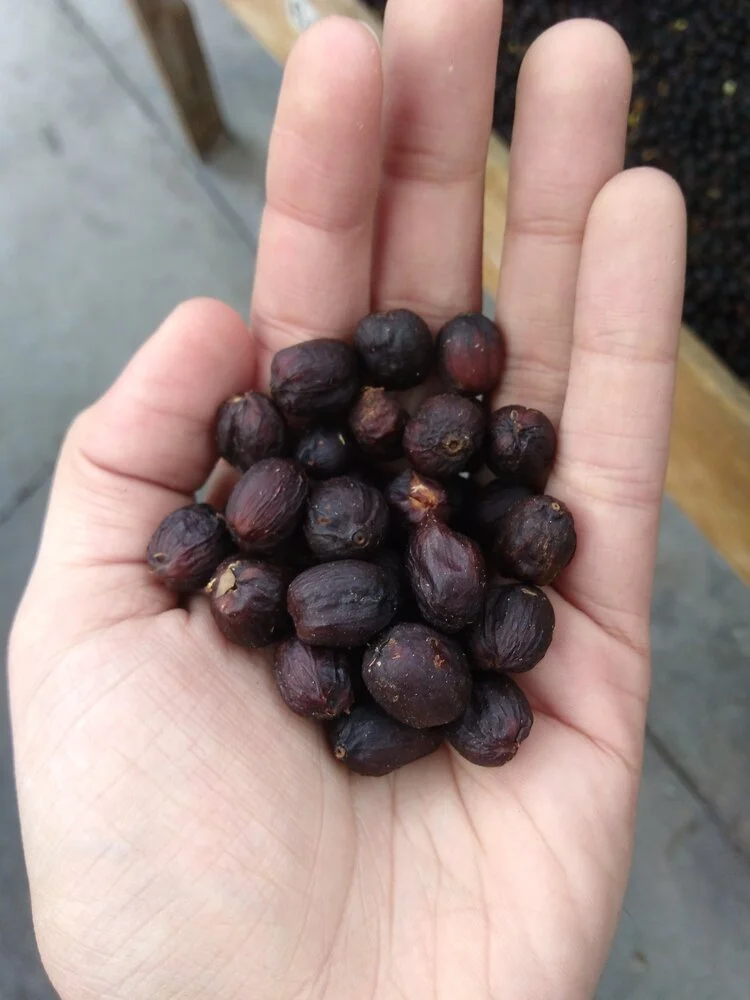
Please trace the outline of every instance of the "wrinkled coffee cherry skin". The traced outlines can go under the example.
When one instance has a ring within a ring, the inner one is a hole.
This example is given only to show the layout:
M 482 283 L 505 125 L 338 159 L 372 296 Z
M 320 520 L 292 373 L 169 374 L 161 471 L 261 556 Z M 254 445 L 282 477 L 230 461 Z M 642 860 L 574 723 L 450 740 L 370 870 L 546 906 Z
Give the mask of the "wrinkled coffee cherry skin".
M 227 502 L 225 513 L 226 520 L 232 534 L 244 551 L 262 553 L 271 551 L 293 533 L 301 519 L 308 493 L 307 480 L 299 465 L 291 459 L 273 458 L 257 462 L 242 476 L 232 491 Z
M 457 316 L 451 320 L 439 331 L 436 342 L 436 350 L 438 370 L 444 383 L 450 389 L 472 396 L 490 393 L 498 383 L 505 362 L 505 346 L 502 334 L 497 325 L 480 313 L 465 313 Z
M 485 415 L 481 407 L 475 402 L 459 395 L 446 393 L 430 397 L 419 408 L 414 416 L 407 424 L 404 434 L 404 449 L 411 464 L 420 472 L 427 476 L 439 478 L 449 477 L 466 469 L 482 445 L 485 429 Z
M 287 592 L 287 604 L 298 638 L 311 645 L 338 648 L 352 648 L 366 643 L 377 632 L 389 625 L 396 611 L 397 597 L 391 576 L 377 565 L 357 560 L 342 560 L 323 564 L 305 571 L 294 579 Z
M 256 462 L 265 458 L 282 456 L 286 445 L 286 429 L 282 417 L 270 399 L 257 391 L 229 398 L 219 409 L 216 430 L 216 441 L 220 455 L 233 466 L 241 471 L 245 471 Z
M 279 644 L 276 651 L 273 670 L 275 679 L 283 700 L 292 711 L 304 717 L 321 720 L 331 719 L 351 709 L 354 697 L 349 670 L 350 655 L 347 651 L 310 646 L 293 637 Z
M 414 526 L 420 523 L 428 517 L 434 517 L 439 520 L 447 521 L 453 511 L 446 488 L 436 481 L 422 475 L 414 470 L 409 469 L 401 473 L 393 479 L 386 489 L 386 499 L 391 509 L 403 523 Z
M 515 503 L 532 495 L 531 489 L 521 486 L 507 487 L 504 482 L 496 479 L 477 489 L 466 514 L 466 526 L 468 531 L 483 542 L 490 543 L 496 535 L 503 520 Z
M 516 405 L 503 407 L 493 412 L 490 418 L 487 436 L 487 450 L 486 461 L 491 470 L 507 485 L 522 485 L 538 491 L 544 488 L 555 458 L 556 446 L 556 432 L 550 420 L 540 411 Z
M 296 420 L 328 420 L 348 410 L 356 398 L 359 390 L 358 364 L 354 350 L 350 345 L 338 340 L 319 338 L 301 342 L 276 352 L 271 364 L 270 389 L 272 398 L 283 414 Z
M 371 695 L 393 718 L 415 728 L 431 728 L 451 722 L 464 712 L 468 704 L 472 681 L 468 662 L 458 643 L 421 624 L 402 623 L 391 627 L 367 650 L 363 659 L 362 676 Z
M 372 458 L 385 461 L 395 460 L 403 455 L 403 433 L 409 415 L 398 400 L 381 388 L 365 387 L 349 416 L 349 427 L 363 454 Z
M 295 458 L 300 464 L 308 476 L 314 479 L 327 479 L 343 474 L 353 459 L 353 450 L 351 442 L 346 433 L 339 429 L 323 427 L 309 431 L 300 438 L 295 449 Z
M 305 538 L 312 553 L 321 560 L 357 558 L 369 556 L 381 546 L 387 537 L 390 521 L 388 507 L 382 494 L 375 488 L 353 477 L 345 476 L 328 480 L 313 487 L 309 499 L 304 522 Z
M 154 575 L 172 591 L 187 593 L 199 590 L 207 584 L 219 564 L 232 550 L 234 546 L 223 517 L 209 504 L 193 504 L 174 511 L 166 516 L 154 533 L 147 547 L 147 562 Z
M 286 580 L 283 573 L 278 567 L 260 561 L 241 558 L 230 558 L 220 565 L 207 587 L 210 597 L 210 607 L 213 618 L 221 633 L 232 643 L 249 648 L 266 646 L 289 633 L 291 624 L 286 611 Z
M 529 735 L 533 722 L 533 715 L 527 699 L 519 687 L 508 675 L 478 674 L 474 678 L 469 706 L 463 716 L 446 728 L 446 736 L 451 745 L 465 758 L 476 765 L 488 767 L 500 766 L 509 762 L 516 754 L 520 745 Z
M 351 770 L 362 775 L 371 776 L 382 776 L 430 754 L 438 749 L 443 741 L 442 730 L 416 729 L 404 725 L 388 715 L 376 705 L 365 703 L 356 704 L 350 714 L 335 720 L 328 726 L 328 738 L 334 756 Z
M 468 647 L 474 663 L 479 669 L 503 672 L 523 672 L 531 669 L 544 657 L 552 641 L 555 624 L 554 608 L 542 590 L 531 585 L 509 584 L 491 588 L 487 592 L 482 620 L 469 632 Z
M 459 534 L 435 519 L 428 519 L 414 529 L 410 540 L 407 555 L 407 569 L 412 589 L 424 620 L 442 632 L 455 633 L 480 619 L 483 611 L 486 576 L 484 561 L 478 546 L 466 536 Z
M 370 381 L 390 389 L 408 389 L 420 384 L 427 378 L 432 367 L 434 351 L 432 336 L 425 322 L 417 314 L 405 309 L 397 309 L 391 311 L 370 314 L 359 323 L 355 333 L 354 345 L 367 369 Z
M 572 559 L 576 549 L 576 534 L 573 518 L 566 505 L 550 496 L 543 495 L 530 497 L 515 504 L 502 522 L 496 540 L 494 550 L 499 569 L 506 575 L 520 581 L 543 586 L 550 584 Z

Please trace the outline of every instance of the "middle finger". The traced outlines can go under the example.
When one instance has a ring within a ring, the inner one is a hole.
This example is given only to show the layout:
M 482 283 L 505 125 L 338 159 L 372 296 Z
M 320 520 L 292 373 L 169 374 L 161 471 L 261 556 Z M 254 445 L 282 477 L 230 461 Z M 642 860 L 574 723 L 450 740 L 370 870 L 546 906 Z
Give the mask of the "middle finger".
M 383 45 L 384 91 L 384 148 L 373 278 L 374 308 L 409 307 L 420 313 L 434 330 L 459 311 L 480 308 L 484 168 L 491 125 L 498 44 L 502 12 L 502 0 L 473 0 L 468 4 L 447 0 L 390 0 L 386 9 Z

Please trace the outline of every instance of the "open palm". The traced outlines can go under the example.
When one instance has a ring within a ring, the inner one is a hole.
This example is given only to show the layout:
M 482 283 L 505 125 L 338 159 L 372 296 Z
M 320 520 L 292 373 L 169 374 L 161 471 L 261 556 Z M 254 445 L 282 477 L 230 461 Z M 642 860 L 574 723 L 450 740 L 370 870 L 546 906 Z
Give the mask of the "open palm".
M 613 31 L 591 20 L 558 26 L 532 46 L 522 70 L 511 164 L 510 209 L 497 307 L 510 347 L 500 400 L 541 407 L 560 427 L 559 459 L 548 490 L 570 505 L 578 524 L 579 552 L 553 594 L 558 623 L 552 652 L 523 682 L 537 717 L 531 736 L 510 767 L 478 769 L 447 748 L 385 779 L 355 777 L 332 760 L 316 727 L 291 716 L 276 694 L 265 656 L 225 645 L 200 599 L 185 611 L 149 577 L 142 555 L 153 527 L 203 483 L 214 462 L 211 419 L 222 398 L 265 381 L 271 352 L 301 336 L 346 335 L 369 308 L 412 307 L 435 327 L 458 311 L 479 306 L 483 168 L 489 131 L 500 12 L 498 0 L 390 0 L 383 50 L 361 25 L 333 18 L 314 27 L 299 42 L 287 66 L 269 158 L 267 207 L 259 252 L 250 331 L 235 313 L 215 301 L 187 302 L 169 318 L 104 397 L 75 421 L 63 447 L 37 565 L 18 615 L 11 643 L 11 688 L 19 795 L 38 937 L 50 976 L 63 997 L 378 1000 L 394 998 L 580 998 L 591 995 L 607 954 L 627 878 L 648 688 L 648 613 L 682 292 L 684 222 L 681 198 L 672 181 L 650 169 L 621 173 L 629 89 L 628 53 Z

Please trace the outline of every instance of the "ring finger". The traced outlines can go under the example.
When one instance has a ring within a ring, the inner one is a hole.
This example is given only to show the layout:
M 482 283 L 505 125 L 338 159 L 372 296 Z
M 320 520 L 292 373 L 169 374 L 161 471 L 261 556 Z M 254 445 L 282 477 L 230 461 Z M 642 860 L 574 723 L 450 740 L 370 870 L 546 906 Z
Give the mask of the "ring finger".
M 517 402 L 542 409 L 556 424 L 559 418 L 566 386 L 572 336 L 577 276 L 586 219 L 594 199 L 606 182 L 623 168 L 626 123 L 631 81 L 630 57 L 620 37 L 608 25 L 592 20 L 573 20 L 549 29 L 532 45 L 524 61 L 519 79 L 511 154 L 508 213 L 497 301 L 497 316 L 508 337 L 508 365 L 501 392 L 502 402 Z

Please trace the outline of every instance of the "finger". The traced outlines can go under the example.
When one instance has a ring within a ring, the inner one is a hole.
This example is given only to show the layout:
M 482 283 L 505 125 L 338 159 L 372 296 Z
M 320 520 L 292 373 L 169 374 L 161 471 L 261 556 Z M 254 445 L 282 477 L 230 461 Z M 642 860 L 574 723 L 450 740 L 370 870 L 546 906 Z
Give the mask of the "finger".
M 374 35 L 361 24 L 346 18 L 332 17 L 317 23 L 299 39 L 287 63 L 269 150 L 267 172 L 267 201 L 261 229 L 252 306 L 252 331 L 258 343 L 261 383 L 272 353 L 306 336 L 345 336 L 369 308 L 373 218 L 379 171 L 381 92 L 380 50 Z
M 144 345 L 106 394 L 75 421 L 63 446 L 55 476 L 40 554 L 40 565 L 86 568 L 120 565 L 148 579 L 143 553 L 152 531 L 168 512 L 192 500 L 193 492 L 201 486 L 216 461 L 214 422 L 217 407 L 230 395 L 247 389 L 253 378 L 252 342 L 243 319 L 230 308 L 216 301 L 198 300 L 182 304 Z
M 549 29 L 531 46 L 522 66 L 518 86 L 511 152 L 507 223 L 497 301 L 497 316 L 509 340 L 508 365 L 502 388 L 502 400 L 541 408 L 557 425 L 567 380 L 580 250 L 588 212 L 600 188 L 623 167 L 628 106 L 631 86 L 631 63 L 625 43 L 611 27 L 593 20 L 572 20 Z
M 223 459 L 220 459 L 212 471 L 203 489 L 205 500 L 217 509 L 223 511 L 232 490 L 241 476 L 241 472 Z
M 389 0 L 384 25 L 384 155 L 376 241 L 373 295 L 377 308 L 410 307 L 422 315 L 434 329 L 460 310 L 481 306 L 481 252 L 484 170 L 491 125 L 498 42 L 502 12 L 502 0 L 474 0 L 469 6 L 450 0 Z
M 581 263 L 569 383 L 561 422 L 558 460 L 547 490 L 570 504 L 577 521 L 579 549 L 559 588 L 563 594 L 605 627 L 621 636 L 645 643 L 659 513 L 667 459 L 674 376 L 682 304 L 685 261 L 685 215 L 683 198 L 676 184 L 666 175 L 646 167 L 624 172 L 609 182 L 595 200 L 586 228 Z

